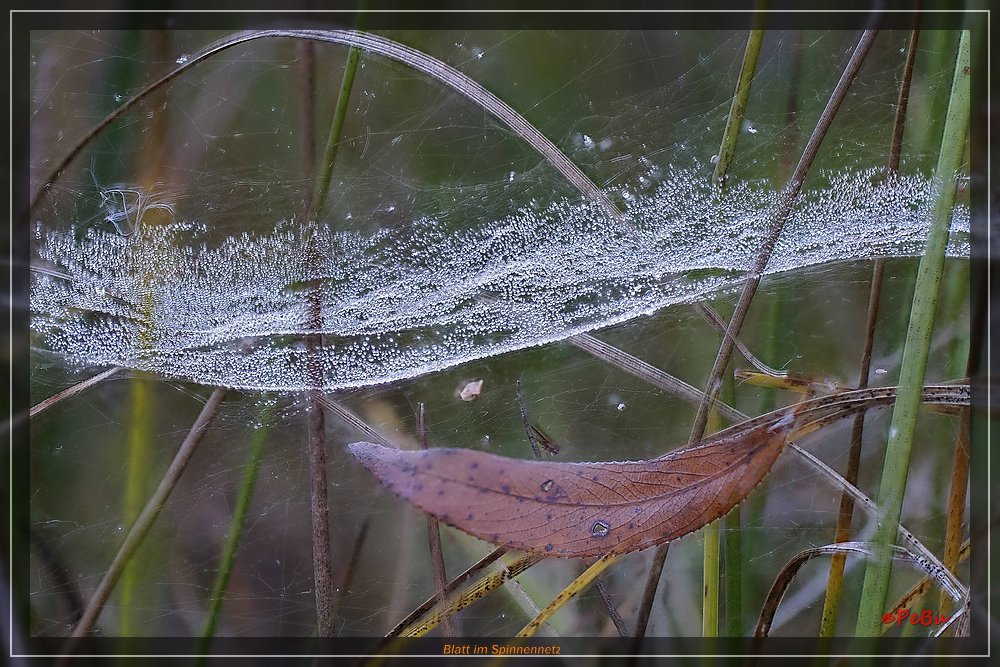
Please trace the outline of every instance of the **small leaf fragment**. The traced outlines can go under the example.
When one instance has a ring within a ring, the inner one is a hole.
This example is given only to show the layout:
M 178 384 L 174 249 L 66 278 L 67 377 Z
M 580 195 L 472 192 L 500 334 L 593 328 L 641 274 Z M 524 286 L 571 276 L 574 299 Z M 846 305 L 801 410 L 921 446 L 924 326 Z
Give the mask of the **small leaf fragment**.
M 513 459 L 466 449 L 397 450 L 369 442 L 352 443 L 349 450 L 392 492 L 441 521 L 491 543 L 548 556 L 577 557 L 629 553 L 687 535 L 722 516 L 745 499 L 772 467 L 793 428 L 796 412 L 790 411 L 784 418 L 740 434 L 675 451 L 648 461 L 573 463 Z

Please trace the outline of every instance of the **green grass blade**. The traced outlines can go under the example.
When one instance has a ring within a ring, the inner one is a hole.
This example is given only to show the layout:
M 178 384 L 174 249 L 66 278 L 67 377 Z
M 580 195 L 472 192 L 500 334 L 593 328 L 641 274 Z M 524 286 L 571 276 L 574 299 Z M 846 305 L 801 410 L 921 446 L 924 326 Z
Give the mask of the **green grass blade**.
M 764 34 L 764 30 L 750 30 L 748 36 L 743 58 L 741 70 L 737 83 L 736 91 L 732 101 L 728 118 L 719 151 L 713 178 L 716 185 L 722 189 L 725 185 L 731 164 L 735 154 L 736 145 L 747 105 L 753 77 L 756 69 Z
M 223 599 L 244 532 L 250 504 L 256 486 L 263 450 L 274 414 L 274 407 L 266 407 L 260 415 L 261 426 L 254 430 L 251 441 L 251 450 L 221 559 L 219 569 L 210 598 L 210 607 L 203 631 L 198 653 L 204 655 L 216 630 Z
M 315 204 L 313 213 L 318 217 L 322 214 L 329 191 L 333 168 L 341 141 L 341 136 L 360 56 L 360 48 L 352 46 L 349 52 L 343 75 L 341 86 L 321 167 L 314 197 Z
M 864 588 L 856 631 L 858 635 L 876 636 L 880 633 L 882 615 L 885 611 L 891 568 L 890 552 L 901 511 L 926 366 L 934 316 L 940 289 L 945 247 L 956 194 L 955 176 L 961 166 L 970 113 L 970 31 L 962 31 L 936 175 L 940 189 L 935 205 L 925 253 L 920 262 L 907 337 L 903 353 L 899 390 L 892 417 L 879 495 L 879 526 L 875 534 L 876 560 L 866 568 Z

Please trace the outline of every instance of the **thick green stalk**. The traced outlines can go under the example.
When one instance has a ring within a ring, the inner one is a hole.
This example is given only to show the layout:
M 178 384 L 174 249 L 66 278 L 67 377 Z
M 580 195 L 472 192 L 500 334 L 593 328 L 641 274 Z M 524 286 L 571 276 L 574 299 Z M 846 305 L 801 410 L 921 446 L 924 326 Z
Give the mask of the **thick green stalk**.
M 879 523 L 874 538 L 876 559 L 866 567 L 863 593 L 856 631 L 858 635 L 876 636 L 880 635 L 882 615 L 885 611 L 891 570 L 890 552 L 901 513 L 930 341 L 943 269 L 944 255 L 956 192 L 955 177 L 961 165 L 970 112 L 970 31 L 962 32 L 936 174 L 939 189 L 925 252 L 920 262 L 900 374 L 900 385 L 891 422 L 879 495 Z
M 127 452 L 127 470 L 123 524 L 132 527 L 143 508 L 145 498 L 148 494 L 150 461 L 149 443 L 152 436 L 152 416 L 150 405 L 149 387 L 144 380 L 136 380 L 131 383 L 131 410 Z M 134 557 L 125 566 L 121 579 L 121 586 L 119 595 L 120 617 L 118 632 L 123 636 L 131 636 L 135 633 L 136 623 L 134 612 L 135 601 L 140 580 L 139 564 Z

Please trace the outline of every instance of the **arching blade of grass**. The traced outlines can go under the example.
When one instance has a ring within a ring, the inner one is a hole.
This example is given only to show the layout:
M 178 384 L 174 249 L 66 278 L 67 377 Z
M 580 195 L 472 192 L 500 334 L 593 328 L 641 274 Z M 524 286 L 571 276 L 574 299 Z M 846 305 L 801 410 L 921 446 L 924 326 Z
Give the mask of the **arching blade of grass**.
M 811 559 L 820 556 L 839 554 L 843 555 L 852 554 L 874 557 L 874 546 L 868 543 L 858 542 L 841 542 L 803 551 L 791 559 L 780 572 L 775 580 L 761 613 L 754 636 L 759 637 L 767 636 L 775 613 L 788 587 L 801 567 Z M 952 600 L 962 600 L 966 592 L 955 587 L 952 582 L 941 570 L 925 560 L 900 547 L 893 545 L 891 555 L 894 560 L 907 563 L 924 571 L 929 578 L 933 578 Z
M 919 36 L 919 30 L 912 30 L 909 39 L 900 88 L 888 162 L 889 178 L 895 177 L 898 171 L 909 92 Z M 858 389 L 867 388 L 873 348 L 875 329 L 878 315 L 885 261 L 879 257 L 874 263 L 871 280 L 869 301 L 865 329 L 865 340 L 860 364 Z M 836 631 L 846 556 L 842 554 L 834 554 L 831 559 L 820 629 L 820 637 L 833 637 Z M 853 484 L 857 483 L 859 471 L 865 415 L 861 414 L 854 418 L 846 479 Z M 846 493 L 841 498 L 834 542 L 844 542 L 850 540 L 853 512 L 853 501 Z
M 822 473 L 823 477 L 836 488 L 848 492 L 853 498 L 856 505 L 866 510 L 868 514 L 877 519 L 878 515 L 878 509 L 875 503 L 856 487 L 848 482 L 834 470 L 811 454 L 790 442 L 787 447 L 804 458 L 815 469 Z M 947 570 L 936 556 L 908 530 L 901 524 L 895 524 L 894 531 L 907 543 L 914 547 L 918 555 L 938 569 L 943 576 L 948 578 L 954 588 L 967 593 L 967 589 L 951 572 Z
M 497 118 L 532 147 L 575 187 L 603 208 L 608 215 L 617 218 L 622 214 L 610 199 L 570 160 L 547 138 L 521 115 L 474 80 L 445 63 L 397 42 L 375 35 L 356 31 L 282 30 L 243 31 L 223 38 L 192 55 L 183 63 L 127 100 L 88 131 L 54 167 L 32 198 L 29 208 L 29 213 L 37 207 L 44 193 L 48 191 L 82 149 L 127 111 L 186 71 L 223 51 L 254 40 L 281 38 L 299 39 L 341 44 L 378 54 L 403 63 L 440 81 L 467 98 Z
M 210 606 L 198 647 L 198 654 L 206 654 L 217 627 L 219 615 L 240 544 L 246 525 L 246 520 L 256 484 L 263 451 L 274 415 L 274 407 L 265 407 L 260 414 L 260 426 L 254 430 L 251 440 L 250 454 L 228 532 L 218 571 L 210 598 Z
M 912 610 L 918 602 L 924 598 L 930 590 L 933 582 L 929 574 L 916 584 L 893 605 L 887 612 L 897 617 L 901 610 Z M 971 551 L 971 540 L 965 540 L 957 553 L 956 564 L 967 561 Z M 942 598 L 946 599 L 949 607 L 952 603 L 952 597 L 942 590 Z M 948 615 L 949 611 L 942 606 L 938 611 L 943 615 Z M 883 633 L 888 630 L 890 626 L 883 626 Z
M 931 229 L 924 254 L 920 262 L 900 374 L 900 392 L 897 398 L 890 427 L 882 478 L 879 491 L 880 524 L 874 537 L 877 559 L 866 567 L 864 590 L 857 626 L 857 635 L 876 636 L 881 628 L 881 617 L 885 610 L 892 564 L 889 555 L 894 535 L 892 528 L 899 521 L 909 468 L 919 403 L 918 395 L 923 384 L 933 323 L 943 268 L 944 254 L 956 191 L 955 177 L 960 168 L 968 127 L 970 108 L 970 39 L 968 31 L 962 32 L 936 176 L 940 190 L 935 204 Z

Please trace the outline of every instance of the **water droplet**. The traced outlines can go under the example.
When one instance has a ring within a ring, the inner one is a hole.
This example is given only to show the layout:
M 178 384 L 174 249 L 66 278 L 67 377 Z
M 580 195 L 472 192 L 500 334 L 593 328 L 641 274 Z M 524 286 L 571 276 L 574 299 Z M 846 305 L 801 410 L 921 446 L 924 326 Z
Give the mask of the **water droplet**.
M 602 520 L 598 520 L 592 525 L 591 532 L 592 536 L 596 538 L 603 538 L 607 536 L 610 530 L 608 523 Z
M 553 487 L 554 481 L 550 479 L 544 481 L 541 485 L 541 491 L 547 492 Z

